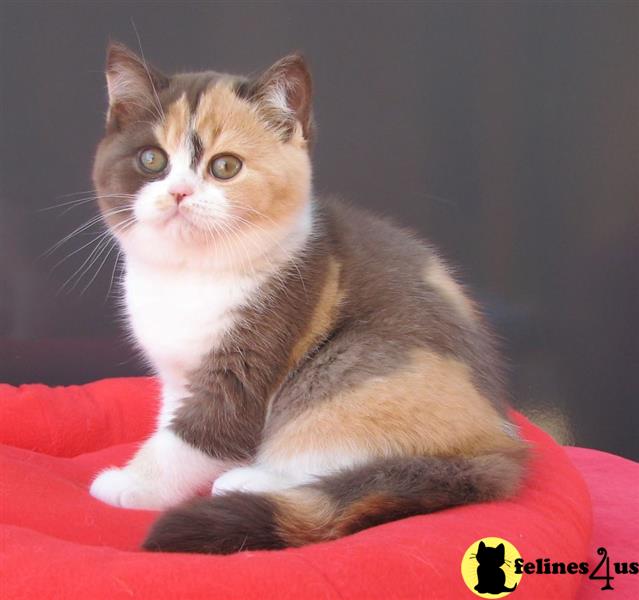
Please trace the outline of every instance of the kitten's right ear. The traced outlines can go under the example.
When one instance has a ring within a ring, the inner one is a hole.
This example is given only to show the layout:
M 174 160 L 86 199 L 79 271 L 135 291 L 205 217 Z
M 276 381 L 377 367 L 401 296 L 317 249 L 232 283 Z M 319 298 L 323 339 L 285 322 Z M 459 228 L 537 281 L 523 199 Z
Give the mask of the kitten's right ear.
M 279 134 L 287 141 L 294 133 L 296 123 L 300 124 L 302 136 L 306 140 L 311 140 L 313 129 L 312 104 L 312 82 L 310 73 L 305 60 L 301 54 L 293 53 L 279 60 L 254 81 L 244 82 L 238 89 L 239 95 L 257 103 L 266 119 Z
M 148 66 L 144 59 L 140 57 L 123 44 L 116 42 L 110 42 L 107 51 L 106 76 L 109 100 L 109 108 L 107 122 L 119 126 L 136 119 L 147 120 L 152 120 L 161 116 L 161 111 L 159 104 L 158 92 L 166 87 L 169 82 L 168 78 L 158 71 Z

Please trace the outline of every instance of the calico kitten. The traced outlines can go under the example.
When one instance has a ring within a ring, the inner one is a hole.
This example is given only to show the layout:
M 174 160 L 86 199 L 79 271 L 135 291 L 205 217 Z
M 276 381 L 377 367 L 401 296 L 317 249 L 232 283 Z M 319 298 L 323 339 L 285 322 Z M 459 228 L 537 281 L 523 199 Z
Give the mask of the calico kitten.
M 95 478 L 90 494 L 107 503 L 127 508 L 169 509 L 154 526 L 143 546 L 150 550 L 221 553 L 292 546 L 333 539 L 383 522 L 463 504 L 507 497 L 515 492 L 522 475 L 526 449 L 507 416 L 498 358 L 481 316 L 431 247 L 398 228 L 358 210 L 313 197 L 309 148 L 313 133 L 311 77 L 299 55 L 286 56 L 257 78 L 249 79 L 211 72 L 165 76 L 120 44 L 109 47 L 106 75 L 110 102 L 105 135 L 98 148 L 93 172 L 102 214 L 126 255 L 125 300 L 131 330 L 162 381 L 162 403 L 156 431 L 124 469 L 110 468 Z

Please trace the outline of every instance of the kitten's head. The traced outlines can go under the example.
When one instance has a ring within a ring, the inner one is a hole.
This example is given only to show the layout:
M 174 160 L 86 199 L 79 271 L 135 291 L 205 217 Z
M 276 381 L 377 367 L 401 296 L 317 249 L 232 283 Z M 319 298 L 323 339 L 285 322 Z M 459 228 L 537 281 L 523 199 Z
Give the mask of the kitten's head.
M 211 72 L 166 76 L 147 65 L 145 60 L 120 44 L 109 45 L 106 71 L 109 99 L 106 133 L 98 147 L 93 174 L 102 214 L 127 254 L 149 261 L 179 265 L 208 257 L 221 263 L 254 258 L 282 240 L 307 217 L 311 191 L 311 170 L 308 147 L 312 129 L 311 79 L 303 58 L 297 54 L 285 57 L 255 79 L 248 79 Z
M 495 547 L 486 546 L 484 542 L 480 541 L 476 555 L 476 557 L 479 563 L 485 566 L 501 567 L 505 561 L 505 548 L 503 543 L 501 543 Z

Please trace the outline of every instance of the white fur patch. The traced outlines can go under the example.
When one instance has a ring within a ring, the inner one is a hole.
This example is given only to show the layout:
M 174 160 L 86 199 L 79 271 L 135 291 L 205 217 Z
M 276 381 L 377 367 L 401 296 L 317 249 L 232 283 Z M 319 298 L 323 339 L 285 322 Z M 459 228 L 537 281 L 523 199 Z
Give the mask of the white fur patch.
M 273 478 L 288 483 L 287 487 L 293 487 L 310 483 L 323 476 L 329 475 L 341 470 L 350 469 L 357 465 L 366 463 L 370 457 L 363 451 L 356 452 L 350 451 L 345 448 L 336 448 L 316 452 L 308 451 L 292 453 L 285 457 L 276 455 L 269 452 L 268 445 L 260 451 L 254 467 L 258 470 L 272 474 Z
M 298 253 L 310 233 L 311 225 L 310 210 L 306 210 L 278 232 L 273 228 L 267 238 L 259 231 L 252 232 L 252 243 L 234 249 L 244 261 L 255 258 L 249 254 L 251 247 L 267 253 L 268 259 L 260 271 L 215 269 L 217 253 L 204 245 L 194 263 L 175 265 L 145 259 L 148 249 L 140 256 L 133 247 L 126 251 L 126 273 L 124 279 L 126 308 L 134 337 L 144 350 L 163 381 L 165 406 L 160 422 L 165 426 L 170 420 L 169 404 L 175 409 L 180 398 L 186 395 L 186 386 L 190 373 L 198 367 L 206 354 L 214 350 L 224 335 L 232 329 L 238 309 L 251 301 L 258 301 L 258 288 L 282 263 Z M 164 242 L 160 235 L 152 247 L 161 246 Z M 188 256 L 188 249 L 178 249 Z M 233 261 L 234 257 L 229 254 L 226 259 Z
M 222 475 L 215 481 L 212 492 L 215 495 L 226 493 L 230 491 L 258 492 L 274 492 L 292 488 L 311 483 L 323 476 L 329 475 L 367 462 L 368 458 L 364 453 L 354 454 L 336 449 L 329 452 L 304 452 L 291 457 L 278 459 L 272 456 L 267 458 L 263 452 L 255 463 L 249 466 L 233 468 Z
M 156 433 L 144 444 L 129 464 L 122 468 L 110 468 L 99 474 L 93 482 L 90 489 L 91 495 L 104 502 L 118 507 L 140 509 L 165 509 L 191 497 L 200 491 L 207 489 L 218 475 L 229 466 L 210 457 L 186 443 L 168 429 Z
M 212 491 L 213 495 L 219 495 L 234 491 L 260 493 L 277 491 L 294 487 L 297 483 L 279 475 L 256 467 L 238 467 L 230 470 L 222 475 L 215 481 Z
M 166 387 L 164 400 L 173 404 L 184 391 L 190 373 L 198 367 L 206 354 L 215 349 L 222 337 L 234 324 L 233 310 L 246 303 L 261 281 L 251 277 L 234 276 L 230 274 L 218 275 L 196 271 L 166 270 L 131 261 L 127 257 L 127 269 L 125 279 L 126 304 L 131 326 L 136 339 L 152 362 Z

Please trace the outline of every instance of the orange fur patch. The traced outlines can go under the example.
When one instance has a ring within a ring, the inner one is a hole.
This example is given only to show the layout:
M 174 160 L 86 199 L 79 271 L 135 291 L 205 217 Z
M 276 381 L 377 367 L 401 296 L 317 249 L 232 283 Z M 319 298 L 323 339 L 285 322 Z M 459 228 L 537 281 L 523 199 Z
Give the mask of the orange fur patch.
M 406 367 L 389 375 L 372 378 L 354 390 L 346 390 L 328 401 L 309 408 L 278 431 L 274 438 L 266 441 L 261 453 L 265 462 L 292 459 L 291 452 L 306 452 L 310 453 L 341 452 L 367 460 L 376 457 L 405 456 L 471 456 L 511 449 L 520 445 L 519 441 L 508 435 L 504 429 L 504 421 L 488 400 L 483 397 L 473 385 L 468 367 L 456 360 L 421 349 L 415 349 Z
M 341 537 L 358 529 L 357 524 L 364 515 L 368 518 L 389 513 L 398 506 L 402 506 L 402 501 L 382 493 L 372 493 L 350 504 L 343 510 L 338 511 L 334 500 L 317 490 L 306 488 L 298 488 L 269 496 L 277 508 L 275 518 L 279 532 L 289 545 L 296 547 Z
M 339 534 L 333 523 L 335 516 L 335 505 L 324 493 L 308 488 L 291 489 L 281 493 L 269 495 L 276 508 L 275 520 L 280 533 L 290 546 L 302 546 L 306 544 L 339 537 Z
M 307 353 L 329 333 L 333 324 L 337 308 L 343 297 L 343 293 L 340 289 L 340 281 L 341 265 L 335 258 L 330 257 L 324 284 L 319 298 L 312 315 L 307 331 L 297 342 L 292 350 L 289 363 L 291 367 L 297 364 Z
M 190 113 L 190 109 L 184 93 L 179 99 L 171 104 L 165 112 L 165 119 L 158 124 L 155 128 L 155 133 L 162 147 L 170 154 L 176 153 L 179 149 L 181 145 L 185 143 L 189 132 Z

